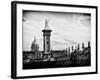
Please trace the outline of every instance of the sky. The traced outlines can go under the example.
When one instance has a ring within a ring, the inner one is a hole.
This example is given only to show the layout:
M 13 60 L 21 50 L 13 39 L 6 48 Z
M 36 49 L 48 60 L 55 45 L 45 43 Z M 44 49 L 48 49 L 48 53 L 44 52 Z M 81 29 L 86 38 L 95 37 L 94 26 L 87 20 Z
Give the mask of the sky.
M 48 19 L 48 25 L 51 30 L 52 30 L 50 38 L 51 42 L 51 49 L 56 50 L 60 50 L 65 49 L 72 46 L 73 45 L 74 47 L 79 43 L 81 47 L 81 43 L 84 43 L 86 47 L 89 40 L 90 42 L 91 38 L 91 16 L 90 14 L 82 13 L 60 12 L 53 12 L 37 11 L 29 11 L 24 10 L 23 13 L 23 23 L 22 27 L 23 36 L 22 43 L 23 41 L 23 48 L 22 46 L 23 51 L 29 51 L 31 50 L 31 46 L 33 39 L 34 41 L 34 37 L 36 37 L 37 43 L 38 45 L 39 43 L 39 50 L 43 50 L 43 34 L 42 30 L 44 29 L 45 25 L 45 19 Z

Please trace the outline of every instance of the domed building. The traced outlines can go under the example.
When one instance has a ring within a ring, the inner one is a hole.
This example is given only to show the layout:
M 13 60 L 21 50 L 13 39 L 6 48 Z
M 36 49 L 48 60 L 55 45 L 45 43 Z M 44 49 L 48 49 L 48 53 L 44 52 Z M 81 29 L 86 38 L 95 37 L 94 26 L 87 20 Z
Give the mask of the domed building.
M 36 37 L 34 37 L 34 40 L 31 45 L 31 51 L 35 51 L 33 52 L 39 51 L 39 45 L 37 44 Z

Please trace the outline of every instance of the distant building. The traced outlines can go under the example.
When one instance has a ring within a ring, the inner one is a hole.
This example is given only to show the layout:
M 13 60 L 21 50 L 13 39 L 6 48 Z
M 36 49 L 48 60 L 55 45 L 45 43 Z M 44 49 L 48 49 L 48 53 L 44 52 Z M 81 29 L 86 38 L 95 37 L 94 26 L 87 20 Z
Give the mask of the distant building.
M 34 40 L 31 45 L 31 51 L 35 51 L 33 52 L 39 51 L 39 45 L 37 44 L 36 37 L 34 37 Z

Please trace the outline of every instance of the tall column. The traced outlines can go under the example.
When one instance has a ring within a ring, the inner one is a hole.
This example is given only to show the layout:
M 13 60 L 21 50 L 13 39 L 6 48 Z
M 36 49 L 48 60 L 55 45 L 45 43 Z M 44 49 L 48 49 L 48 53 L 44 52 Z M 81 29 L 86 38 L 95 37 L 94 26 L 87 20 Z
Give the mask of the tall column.
M 88 48 L 90 48 L 90 41 L 88 41 Z
M 45 29 L 42 30 L 43 34 L 43 44 L 44 50 L 43 57 L 46 61 L 47 60 L 50 58 L 50 38 L 52 29 L 51 31 L 48 26 L 48 22 L 46 18 L 45 23 Z
M 51 33 L 50 35 L 51 31 L 52 30 L 44 30 L 46 29 L 42 30 L 43 34 L 43 41 L 44 45 L 43 43 L 44 49 L 44 54 L 48 54 L 49 51 L 50 53 L 50 39 Z

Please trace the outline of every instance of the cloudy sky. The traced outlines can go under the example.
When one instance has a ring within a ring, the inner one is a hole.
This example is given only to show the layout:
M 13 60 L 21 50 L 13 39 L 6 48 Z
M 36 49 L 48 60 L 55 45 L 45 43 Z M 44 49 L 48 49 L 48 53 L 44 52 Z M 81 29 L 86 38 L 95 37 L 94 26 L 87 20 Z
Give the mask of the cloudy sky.
M 70 13 L 64 12 L 66 13 L 60 12 L 51 12 L 35 11 L 23 11 L 23 50 L 25 51 L 29 51 L 31 50 L 31 46 L 32 42 L 36 36 L 37 42 L 39 45 L 39 49 L 42 50 L 43 50 L 43 35 L 42 30 L 44 29 L 45 25 L 45 19 L 48 19 L 49 22 L 48 23 L 50 29 L 52 30 L 51 35 L 51 49 L 57 49 L 55 50 L 64 49 L 72 45 L 76 46 L 79 42 L 80 45 L 83 41 L 85 44 L 85 46 L 87 46 L 87 42 L 90 41 L 91 37 L 91 16 L 90 14 L 82 13 Z

